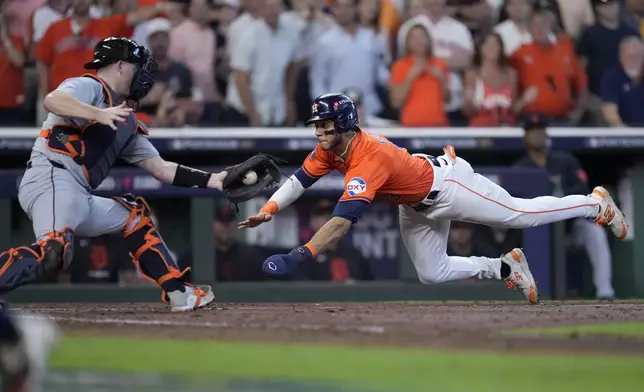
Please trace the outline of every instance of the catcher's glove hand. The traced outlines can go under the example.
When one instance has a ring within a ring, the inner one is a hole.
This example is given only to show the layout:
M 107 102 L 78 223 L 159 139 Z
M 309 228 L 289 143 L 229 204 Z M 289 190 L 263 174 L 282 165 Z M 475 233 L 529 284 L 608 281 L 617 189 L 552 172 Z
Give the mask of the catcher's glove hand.
M 279 159 L 266 154 L 260 153 L 237 165 L 232 166 L 225 169 L 227 174 L 223 181 L 222 187 L 226 197 L 234 204 L 246 201 L 261 193 L 264 188 L 278 184 L 281 180 L 281 173 L 277 163 L 286 163 Z M 257 172 L 257 180 L 254 184 L 248 185 L 243 184 L 242 180 L 244 176 L 250 170 Z

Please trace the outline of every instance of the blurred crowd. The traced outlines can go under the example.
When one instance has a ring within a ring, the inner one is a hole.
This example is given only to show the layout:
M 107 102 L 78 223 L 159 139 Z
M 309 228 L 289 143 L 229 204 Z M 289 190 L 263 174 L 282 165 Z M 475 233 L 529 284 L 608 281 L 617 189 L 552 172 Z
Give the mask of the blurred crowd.
M 636 126 L 644 124 L 644 112 L 637 107 L 644 99 L 642 83 L 644 0 L 166 0 L 0 0 L 0 109 L 0 124 L 37 126 L 46 114 L 41 103 L 44 96 L 66 78 L 84 74 L 82 64 L 91 58 L 95 42 L 107 36 L 127 36 L 150 47 L 160 66 L 155 87 L 142 103 L 138 116 L 154 127 L 201 126 L 297 126 L 310 114 L 310 99 L 327 92 L 343 91 L 359 102 L 362 126 L 513 126 L 527 113 L 545 115 L 553 125 L 566 126 Z

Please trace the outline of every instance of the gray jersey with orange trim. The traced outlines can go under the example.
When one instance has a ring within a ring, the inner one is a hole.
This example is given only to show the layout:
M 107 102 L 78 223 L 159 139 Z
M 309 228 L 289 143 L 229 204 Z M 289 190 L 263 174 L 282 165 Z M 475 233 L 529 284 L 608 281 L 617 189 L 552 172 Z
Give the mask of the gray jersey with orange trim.
M 100 82 L 94 78 L 86 77 L 77 77 L 68 79 L 61 83 L 56 90 L 67 93 L 79 101 L 100 108 L 108 108 L 106 93 Z M 72 157 L 50 150 L 47 146 L 47 140 L 43 137 L 38 137 L 32 150 L 30 161 L 33 166 L 44 165 L 49 165 L 49 161 L 58 163 L 64 166 L 80 184 L 87 188 L 91 188 L 83 168 Z M 131 143 L 121 152 L 120 157 L 126 161 L 133 164 L 160 155 L 146 136 L 137 133 Z M 85 127 L 90 121 L 76 118 L 65 118 L 50 112 L 43 124 L 42 129 L 51 129 L 54 125 L 67 124 L 80 128 Z

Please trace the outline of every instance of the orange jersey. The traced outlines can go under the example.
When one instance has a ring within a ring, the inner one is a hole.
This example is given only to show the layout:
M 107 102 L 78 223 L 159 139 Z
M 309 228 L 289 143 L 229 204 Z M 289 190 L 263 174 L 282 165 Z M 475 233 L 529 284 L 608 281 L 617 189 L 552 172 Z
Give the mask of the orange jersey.
M 374 199 L 396 204 L 409 204 L 422 201 L 430 191 L 434 177 L 433 167 L 425 158 L 411 156 L 406 149 L 397 146 L 381 136 L 373 135 L 363 131 L 357 131 L 355 138 L 350 144 L 348 159 L 344 161 L 332 152 L 322 150 L 319 144 L 316 148 L 306 159 L 302 167 L 305 174 L 313 179 L 317 179 L 329 173 L 335 169 L 345 175 L 345 190 L 339 201 L 364 201 L 369 203 Z
M 586 74 L 579 63 L 572 43 L 569 38 L 563 36 L 558 38 L 557 42 L 548 47 L 543 47 L 535 43 L 523 45 L 513 54 L 511 60 L 518 73 L 521 92 L 535 85 L 538 89 L 538 98 L 524 109 L 529 112 L 535 112 L 547 116 L 557 117 L 567 115 L 574 107 L 574 98 L 587 87 L 588 83 Z
M 132 27 L 127 24 L 127 15 L 123 14 L 92 20 L 86 24 L 78 34 L 74 34 L 72 27 L 72 22 L 70 18 L 66 18 L 52 24 L 47 30 L 43 38 L 36 46 L 35 58 L 49 67 L 49 85 L 47 91 L 51 91 L 66 79 L 72 77 L 77 77 L 88 72 L 84 68 L 84 64 L 92 60 L 94 47 L 102 39 L 112 36 L 131 36 L 133 32 Z
M 0 84 L 2 87 L 2 91 L 0 94 L 0 108 L 5 109 L 21 108 L 24 100 L 24 81 L 22 68 L 18 67 L 11 63 L 6 49 L 0 47 Z M 24 42 L 22 37 L 14 36 L 10 38 L 15 49 L 19 51 L 24 51 Z

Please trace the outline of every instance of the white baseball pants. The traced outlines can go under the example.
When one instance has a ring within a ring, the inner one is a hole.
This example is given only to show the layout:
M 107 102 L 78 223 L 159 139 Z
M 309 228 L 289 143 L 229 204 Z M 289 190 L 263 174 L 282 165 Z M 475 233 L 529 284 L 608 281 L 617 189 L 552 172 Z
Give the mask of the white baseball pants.
M 487 279 L 500 279 L 501 260 L 484 257 L 455 257 L 446 255 L 450 224 L 452 220 L 479 224 L 494 227 L 504 227 L 518 229 L 532 227 L 573 218 L 595 218 L 599 210 L 599 202 L 585 195 L 576 195 L 560 198 L 548 196 L 526 199 L 512 197 L 505 189 L 483 176 L 474 172 L 470 164 L 461 158 L 452 159 L 447 154 L 439 157 L 440 167 L 434 166 L 434 183 L 431 190 L 439 192 L 431 207 L 426 211 L 418 212 L 408 205 L 400 205 L 399 210 L 400 229 L 403 241 L 415 266 L 420 281 L 424 283 L 435 283 L 472 278 Z

